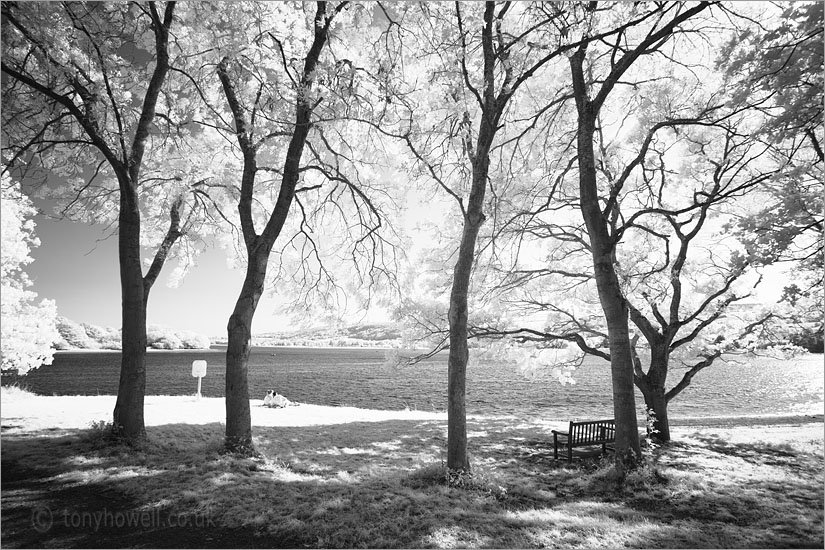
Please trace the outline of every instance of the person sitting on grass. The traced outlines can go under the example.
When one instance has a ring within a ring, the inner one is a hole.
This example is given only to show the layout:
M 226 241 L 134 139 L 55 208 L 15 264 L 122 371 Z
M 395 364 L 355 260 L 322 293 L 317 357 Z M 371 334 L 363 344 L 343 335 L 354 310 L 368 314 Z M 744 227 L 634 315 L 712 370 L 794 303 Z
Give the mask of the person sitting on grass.
M 289 406 L 293 404 L 293 403 L 283 396 L 275 392 L 275 390 L 269 390 L 266 396 L 265 396 L 263 404 L 268 407 L 281 408 Z

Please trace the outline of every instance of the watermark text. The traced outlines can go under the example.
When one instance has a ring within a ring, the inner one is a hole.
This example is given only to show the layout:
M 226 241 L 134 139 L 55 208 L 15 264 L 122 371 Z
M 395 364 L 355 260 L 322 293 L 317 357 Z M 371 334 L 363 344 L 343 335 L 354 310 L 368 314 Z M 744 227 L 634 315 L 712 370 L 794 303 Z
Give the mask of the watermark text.
M 209 513 L 201 513 L 195 514 L 188 512 L 177 513 L 173 510 L 132 510 L 122 511 L 105 508 L 96 511 L 63 509 L 59 510 L 52 510 L 47 507 L 37 507 L 32 511 L 31 522 L 33 528 L 40 533 L 45 533 L 57 527 L 91 531 L 97 532 L 103 529 L 140 529 L 145 530 L 161 528 L 175 528 L 179 527 L 201 529 L 216 528 L 215 522 Z

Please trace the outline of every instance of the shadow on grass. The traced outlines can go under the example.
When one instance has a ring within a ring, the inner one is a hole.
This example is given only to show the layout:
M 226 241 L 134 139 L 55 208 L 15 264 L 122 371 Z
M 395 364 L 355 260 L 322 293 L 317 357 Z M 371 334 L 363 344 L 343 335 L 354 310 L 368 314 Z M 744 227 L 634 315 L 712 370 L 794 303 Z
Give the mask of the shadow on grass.
M 60 430 L 57 436 L 50 430 L 29 435 L 4 436 L 2 448 L 2 531 L 0 545 L 9 548 L 26 548 L 207 547 L 260 547 L 266 544 L 245 529 L 203 528 L 212 526 L 208 517 L 184 510 L 178 511 L 168 506 L 151 507 L 141 500 L 140 494 L 130 494 L 114 471 L 121 468 L 124 477 L 135 476 L 148 481 L 151 475 L 142 476 L 136 465 L 141 462 L 140 454 L 126 447 L 105 445 L 97 432 L 86 430 Z
M 712 435 L 704 436 L 700 435 L 695 438 L 704 444 L 712 451 L 729 456 L 739 458 L 755 464 L 772 464 L 805 470 L 809 468 L 801 468 L 807 460 L 821 460 L 821 456 L 811 453 L 802 454 L 792 445 L 788 443 L 756 442 L 750 443 L 731 443 L 724 439 Z
M 446 442 L 445 425 L 439 421 L 400 420 L 303 427 L 256 427 L 254 441 L 262 456 L 248 459 L 220 453 L 224 426 L 172 424 L 148 428 L 150 443 L 137 450 L 107 443 L 97 431 L 4 435 L 2 448 L 3 518 L 2 544 L 6 547 L 451 547 L 459 546 L 526 547 L 709 547 L 713 546 L 822 547 L 822 463 L 787 448 L 798 460 L 780 464 L 759 462 L 751 479 L 731 479 L 724 474 L 729 461 L 749 458 L 757 449 L 704 441 L 698 445 L 679 444 L 660 450 L 657 469 L 647 468 L 633 474 L 623 489 L 615 489 L 606 464 L 586 459 L 569 464 L 553 460 L 549 432 L 545 427 L 505 418 L 470 421 L 469 432 L 475 476 L 468 490 L 450 489 L 443 484 L 443 451 Z M 796 466 L 801 460 L 810 475 L 799 479 Z M 784 485 L 785 494 L 775 495 L 777 479 Z

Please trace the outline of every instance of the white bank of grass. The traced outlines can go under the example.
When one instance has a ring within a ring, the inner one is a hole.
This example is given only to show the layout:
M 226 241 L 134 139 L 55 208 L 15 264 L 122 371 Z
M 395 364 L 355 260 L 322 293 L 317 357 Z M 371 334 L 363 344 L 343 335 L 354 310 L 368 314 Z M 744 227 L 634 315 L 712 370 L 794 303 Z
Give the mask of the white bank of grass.
M 775 547 L 822 546 L 823 428 L 821 424 L 722 427 L 681 426 L 673 429 L 675 444 L 655 456 L 655 466 L 634 474 L 623 490 L 612 488 L 607 468 L 591 462 L 572 467 L 552 460 L 551 431 L 565 423 L 513 417 L 471 417 L 467 428 L 476 477 L 468 491 L 444 487 L 442 465 L 446 444 L 446 414 L 422 411 L 385 411 L 309 405 L 270 410 L 252 401 L 252 418 L 259 457 L 245 458 L 222 454 L 224 399 L 162 396 L 147 396 L 145 414 L 150 443 L 138 450 L 105 443 L 102 431 L 74 432 L 88 427 L 92 421 L 110 420 L 114 396 L 38 396 L 4 387 L 0 402 L 4 436 L 3 459 L 43 468 L 55 485 L 113 489 L 134 499 L 142 510 L 171 509 L 177 513 L 206 514 L 220 527 L 249 529 L 277 546 L 342 547 Z
M 40 396 L 15 388 L 3 387 L 0 396 L 0 413 L 3 419 L 25 419 L 25 423 L 7 430 L 74 429 L 88 428 L 92 422 L 110 421 L 116 400 L 115 396 Z M 264 407 L 261 399 L 250 400 L 253 426 L 274 427 L 329 425 L 357 422 L 379 422 L 391 420 L 446 420 L 446 413 L 409 410 L 371 410 L 352 407 L 337 407 L 308 404 L 301 404 L 280 409 Z M 223 398 L 213 398 L 189 396 L 153 396 L 145 396 L 144 407 L 145 423 L 147 427 L 174 424 L 186 424 L 199 425 L 225 422 L 225 402 Z
M 0 391 L 0 413 L 7 427 L 5 433 L 51 429 L 71 430 L 89 428 L 92 423 L 110 421 L 117 397 L 110 395 L 88 396 L 46 396 L 33 394 L 17 387 L 4 387 Z M 295 427 L 345 424 L 359 422 L 379 422 L 398 420 L 446 421 L 446 412 L 403 409 L 399 410 L 380 410 L 341 406 L 329 406 L 303 403 L 281 409 L 264 407 L 261 399 L 250 399 L 253 427 Z M 674 426 L 670 429 L 675 438 L 681 438 L 700 433 L 720 435 L 738 443 L 752 442 L 764 440 L 777 441 L 823 436 L 822 424 L 784 425 L 771 425 L 771 414 L 757 417 L 732 417 L 739 425 L 727 427 L 705 427 L 702 418 L 688 418 L 688 425 Z M 150 395 L 145 397 L 145 423 L 147 427 L 174 424 L 225 424 L 225 398 Z M 564 420 L 535 417 L 524 418 L 508 415 L 470 415 L 468 419 L 483 426 L 484 421 L 509 421 L 515 427 L 529 425 L 549 435 L 552 429 L 566 429 L 568 423 Z M 482 429 L 475 431 L 477 435 L 486 433 Z M 11 422 L 14 418 L 25 422 Z

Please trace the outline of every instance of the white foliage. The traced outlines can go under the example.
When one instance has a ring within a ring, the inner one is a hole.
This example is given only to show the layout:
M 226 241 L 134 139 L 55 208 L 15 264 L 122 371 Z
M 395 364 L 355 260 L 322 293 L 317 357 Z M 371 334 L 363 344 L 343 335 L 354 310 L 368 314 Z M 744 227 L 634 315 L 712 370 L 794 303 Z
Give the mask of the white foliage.
M 36 293 L 26 289 L 31 284 L 23 268 L 32 261 L 30 254 L 32 248 L 39 245 L 39 241 L 34 235 L 34 223 L 30 218 L 36 213 L 30 201 L 20 190 L 19 183 L 13 182 L 5 173 L 0 184 L 2 189 L 0 221 L 2 225 L 0 236 L 2 243 L 2 261 L 0 299 L 2 306 L 0 316 L 0 343 L 2 347 L 2 370 L 16 370 L 19 375 L 44 365 L 51 364 L 53 357 L 52 343 L 59 337 L 56 327 L 56 307 L 53 301 L 45 300 L 35 303 Z

